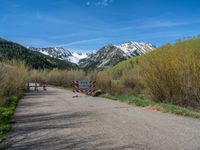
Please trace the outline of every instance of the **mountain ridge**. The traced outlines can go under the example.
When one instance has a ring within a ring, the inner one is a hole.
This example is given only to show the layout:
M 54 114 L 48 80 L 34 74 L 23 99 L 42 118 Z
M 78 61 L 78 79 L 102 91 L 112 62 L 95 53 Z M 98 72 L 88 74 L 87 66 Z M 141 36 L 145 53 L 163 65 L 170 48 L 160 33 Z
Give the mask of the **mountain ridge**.
M 88 56 L 86 59 L 80 60 L 79 65 L 80 67 L 85 68 L 104 68 L 112 66 L 116 64 L 121 61 L 125 60 L 129 58 L 138 56 L 146 53 L 156 48 L 157 47 L 149 43 L 145 43 L 141 42 L 139 43 L 130 41 L 130 42 L 119 45 L 109 44 L 103 47 L 96 52 Z
M 53 47 L 39 48 L 29 47 L 30 50 L 37 51 L 49 56 L 57 58 L 63 60 L 71 62 L 76 64 L 81 68 L 102 68 L 111 66 L 123 60 L 125 60 L 129 58 L 138 56 L 144 54 L 149 51 L 150 51 L 157 47 L 149 43 L 137 42 L 129 41 L 131 42 L 121 44 L 119 45 L 110 44 L 106 45 L 95 52 L 93 53 L 81 53 L 73 52 L 68 49 L 66 49 L 62 47 Z
M 37 51 L 43 53 L 43 54 L 51 56 L 51 57 L 58 58 L 58 59 L 68 61 L 72 63 L 78 64 L 79 60 L 87 57 L 87 54 L 86 53 L 74 52 L 71 51 L 62 47 L 52 47 L 40 48 L 30 47 L 26 47 L 33 51 Z

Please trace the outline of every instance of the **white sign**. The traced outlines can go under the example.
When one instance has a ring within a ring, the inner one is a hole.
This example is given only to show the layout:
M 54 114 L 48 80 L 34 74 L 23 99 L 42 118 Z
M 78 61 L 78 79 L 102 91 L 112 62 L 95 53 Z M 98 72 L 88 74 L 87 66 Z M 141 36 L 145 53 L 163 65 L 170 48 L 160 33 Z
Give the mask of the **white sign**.
M 78 85 L 79 89 L 86 89 L 90 88 L 90 81 L 78 81 Z

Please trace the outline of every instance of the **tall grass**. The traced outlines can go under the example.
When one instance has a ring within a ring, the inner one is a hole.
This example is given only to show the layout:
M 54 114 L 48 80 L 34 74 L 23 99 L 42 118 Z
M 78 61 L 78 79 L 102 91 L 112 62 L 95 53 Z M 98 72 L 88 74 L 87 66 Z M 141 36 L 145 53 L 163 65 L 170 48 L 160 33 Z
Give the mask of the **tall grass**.
M 111 77 L 109 76 L 110 75 L 104 72 L 98 72 L 98 74 L 96 76 L 95 80 L 98 88 L 102 89 L 102 90 L 107 92 L 111 90 Z
M 51 70 L 31 70 L 30 73 L 30 80 L 33 81 L 38 80 L 36 81 L 41 81 L 43 80 L 47 82 L 47 84 L 52 85 L 58 86 L 69 87 L 71 86 L 71 82 L 74 80 L 84 80 L 88 79 L 85 72 L 82 70 L 62 70 L 55 69 Z
M 34 82 L 35 80 L 40 81 L 45 81 L 48 74 L 49 73 L 48 70 L 29 70 L 29 80 L 30 82 Z
M 0 62 L 0 74 L 1 72 L 0 79 L 0 97 L 7 97 L 15 95 L 17 95 L 23 91 L 25 87 L 26 83 L 28 79 L 28 70 L 26 66 L 23 62 L 15 60 L 11 60 L 13 61 L 8 61 Z
M 0 96 L 2 96 L 4 92 L 3 87 L 3 83 L 7 72 L 5 67 L 4 67 L 2 63 L 0 63 Z
M 86 75 L 84 71 L 80 70 L 68 70 L 70 71 L 65 70 L 61 70 L 53 69 L 54 70 L 50 71 L 47 77 L 47 81 L 49 84 L 59 86 L 70 87 L 72 79 L 73 80 L 84 80 L 86 79 Z
M 19 98 L 22 94 L 24 89 L 25 89 L 27 81 L 28 81 L 28 69 L 24 63 L 20 61 L 14 60 L 10 61 L 6 61 L 0 62 L 0 143 L 4 138 L 4 134 L 9 131 L 11 127 L 10 122 L 10 118 L 11 116 L 14 112 L 15 107 Z

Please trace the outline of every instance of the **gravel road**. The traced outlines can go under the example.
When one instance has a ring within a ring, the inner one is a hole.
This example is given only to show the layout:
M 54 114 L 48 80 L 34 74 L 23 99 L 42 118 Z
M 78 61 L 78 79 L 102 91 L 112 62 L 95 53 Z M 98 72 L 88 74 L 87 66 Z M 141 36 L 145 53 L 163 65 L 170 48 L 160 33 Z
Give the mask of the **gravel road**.
M 12 121 L 13 121 L 13 128 L 7 135 L 7 140 L 0 145 L 1 147 L 5 146 L 9 149 L 16 150 L 39 150 L 37 149 L 48 150 L 72 149 L 79 150 L 93 150 L 97 149 L 104 150 L 144 150 L 148 149 L 155 150 L 200 150 L 200 120 L 168 114 L 133 106 L 123 103 L 117 101 L 109 100 L 102 98 L 95 98 L 79 94 L 78 98 L 72 98 L 73 92 L 57 88 L 49 87 L 47 91 L 31 92 L 26 94 L 26 95 L 19 103 Z

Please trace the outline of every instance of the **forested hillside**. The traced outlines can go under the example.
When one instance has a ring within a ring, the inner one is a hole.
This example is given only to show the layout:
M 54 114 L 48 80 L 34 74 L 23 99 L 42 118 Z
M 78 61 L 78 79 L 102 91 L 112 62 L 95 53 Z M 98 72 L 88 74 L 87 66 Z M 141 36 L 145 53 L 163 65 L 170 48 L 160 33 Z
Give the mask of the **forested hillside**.
M 9 59 L 9 60 L 14 59 L 16 59 L 21 60 L 26 62 L 26 64 L 32 68 L 37 69 L 51 69 L 55 68 L 64 69 L 73 69 L 77 68 L 77 65 L 72 63 L 54 58 L 51 57 L 43 54 L 39 52 L 32 51 L 24 47 L 19 44 L 9 41 L 2 39 L 0 39 L 0 60 Z

